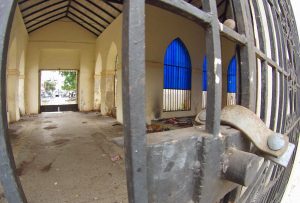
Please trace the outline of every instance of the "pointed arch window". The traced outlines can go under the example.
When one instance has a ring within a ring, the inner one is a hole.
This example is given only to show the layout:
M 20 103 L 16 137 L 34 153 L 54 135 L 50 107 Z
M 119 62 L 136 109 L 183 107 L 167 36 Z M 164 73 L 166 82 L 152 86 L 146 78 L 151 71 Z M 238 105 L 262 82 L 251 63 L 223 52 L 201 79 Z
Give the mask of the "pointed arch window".
M 191 109 L 191 62 L 189 54 L 187 49 L 183 42 L 178 38 L 177 38 L 171 42 L 167 48 L 165 53 L 164 60 L 164 79 L 163 102 L 163 111 L 186 111 Z

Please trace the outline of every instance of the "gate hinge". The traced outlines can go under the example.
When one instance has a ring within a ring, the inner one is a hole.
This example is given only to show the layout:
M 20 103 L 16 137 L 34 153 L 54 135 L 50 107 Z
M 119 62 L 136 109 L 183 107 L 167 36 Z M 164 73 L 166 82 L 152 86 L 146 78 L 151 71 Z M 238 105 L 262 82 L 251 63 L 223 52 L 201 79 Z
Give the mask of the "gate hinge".
M 287 135 L 276 133 L 269 129 L 261 119 L 254 113 L 248 109 L 242 106 L 236 105 L 230 105 L 222 109 L 221 116 L 221 123 L 229 125 L 243 132 L 244 135 L 248 137 L 251 141 L 257 148 L 265 158 L 269 159 L 278 164 L 286 167 L 292 155 L 295 145 L 291 143 L 289 143 L 289 139 Z

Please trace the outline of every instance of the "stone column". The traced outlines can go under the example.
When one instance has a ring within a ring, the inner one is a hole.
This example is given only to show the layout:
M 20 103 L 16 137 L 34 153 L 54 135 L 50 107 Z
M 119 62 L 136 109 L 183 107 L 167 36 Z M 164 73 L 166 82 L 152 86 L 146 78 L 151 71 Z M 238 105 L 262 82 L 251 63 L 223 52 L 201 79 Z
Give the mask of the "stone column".
M 101 75 L 99 74 L 95 74 L 94 77 L 94 110 L 99 111 L 100 111 L 101 101 Z
M 19 78 L 19 96 L 18 94 L 19 101 L 19 105 L 20 113 L 21 115 L 25 115 L 25 75 L 21 75 L 20 73 Z
M 101 93 L 102 91 L 101 98 L 101 113 L 104 115 L 114 114 L 113 113 L 115 105 L 114 96 L 114 84 L 115 74 L 114 70 L 109 70 L 107 71 L 102 71 L 101 76 L 101 80 L 103 85 L 104 84 L 101 88 Z
M 11 122 L 16 121 L 20 119 L 19 102 L 19 71 L 16 69 L 7 69 L 7 109 L 9 117 L 9 122 Z

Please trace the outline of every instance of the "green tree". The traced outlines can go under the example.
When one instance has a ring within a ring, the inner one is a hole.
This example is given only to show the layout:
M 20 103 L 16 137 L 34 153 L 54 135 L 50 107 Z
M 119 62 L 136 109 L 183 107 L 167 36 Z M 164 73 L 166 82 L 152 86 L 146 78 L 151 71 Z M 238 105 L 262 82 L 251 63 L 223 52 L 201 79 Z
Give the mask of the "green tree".
M 44 87 L 46 92 L 50 92 L 49 91 L 53 92 L 56 88 L 56 82 L 51 80 L 48 80 L 44 81 Z
M 62 87 L 63 90 L 71 91 L 72 90 L 76 90 L 77 88 L 77 73 L 74 71 L 61 71 L 60 73 L 64 78 L 64 83 Z

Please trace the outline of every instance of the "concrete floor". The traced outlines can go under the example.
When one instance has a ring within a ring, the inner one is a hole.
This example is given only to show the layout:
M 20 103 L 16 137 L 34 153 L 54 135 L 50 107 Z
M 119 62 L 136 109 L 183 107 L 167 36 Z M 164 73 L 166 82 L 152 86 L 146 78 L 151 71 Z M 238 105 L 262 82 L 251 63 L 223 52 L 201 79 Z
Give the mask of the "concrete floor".
M 43 113 L 39 115 L 23 117 L 20 121 L 10 125 L 9 130 L 10 135 L 17 167 L 17 171 L 21 181 L 29 203 L 99 203 L 123 203 L 127 202 L 126 180 L 125 176 L 124 159 L 124 153 L 122 148 L 112 142 L 114 138 L 122 136 L 122 126 L 117 123 L 115 119 L 102 116 L 98 113 L 63 112 L 65 113 Z M 293 172 L 283 199 L 282 203 L 296 203 L 300 202 L 300 188 L 298 183 L 300 176 L 300 151 L 298 150 Z M 0 203 L 6 203 L 3 193 L 0 187 Z
M 116 125 L 116 121 L 109 117 L 100 116 L 100 114 L 96 113 L 64 112 L 66 113 L 43 113 L 37 116 L 25 117 L 20 121 L 10 125 L 10 135 L 12 139 L 12 144 L 18 172 L 26 195 L 29 203 L 99 203 L 123 203 L 127 202 L 127 194 L 124 161 L 124 154 L 122 148 L 116 145 L 111 142 L 112 138 L 122 136 L 122 126 Z M 5 202 L 3 195 L 0 195 L 0 203 Z

